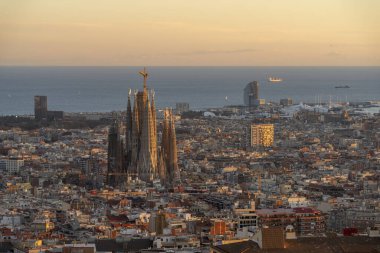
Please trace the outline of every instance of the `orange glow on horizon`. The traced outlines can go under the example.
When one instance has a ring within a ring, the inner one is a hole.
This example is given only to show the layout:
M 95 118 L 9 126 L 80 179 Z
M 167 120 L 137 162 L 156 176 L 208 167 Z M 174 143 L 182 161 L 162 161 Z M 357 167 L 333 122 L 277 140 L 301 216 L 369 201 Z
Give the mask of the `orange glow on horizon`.
M 222 0 L 199 1 L 171 0 L 156 1 L 152 0 L 131 1 L 127 0 L 68 0 L 62 1 L 40 0 L 29 1 L 14 0 L 0 2 L 0 65 L 104 65 L 195 66 L 209 65 L 236 66 L 303 66 L 335 66 L 380 66 L 380 17 L 380 1 L 372 0 L 327 0 L 313 1 L 291 0 L 286 1 L 274 0 L 238 0 L 234 1 Z

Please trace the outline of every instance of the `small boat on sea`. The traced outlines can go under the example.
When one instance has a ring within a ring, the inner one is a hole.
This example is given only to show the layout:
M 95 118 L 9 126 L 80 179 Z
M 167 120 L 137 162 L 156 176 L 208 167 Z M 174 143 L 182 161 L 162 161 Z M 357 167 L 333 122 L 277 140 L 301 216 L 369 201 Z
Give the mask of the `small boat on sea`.
M 269 77 L 268 80 L 270 82 L 274 82 L 275 83 L 284 81 L 283 80 L 283 79 L 275 77 Z
M 350 88 L 350 86 L 346 85 L 343 85 L 339 86 L 335 86 L 335 88 Z

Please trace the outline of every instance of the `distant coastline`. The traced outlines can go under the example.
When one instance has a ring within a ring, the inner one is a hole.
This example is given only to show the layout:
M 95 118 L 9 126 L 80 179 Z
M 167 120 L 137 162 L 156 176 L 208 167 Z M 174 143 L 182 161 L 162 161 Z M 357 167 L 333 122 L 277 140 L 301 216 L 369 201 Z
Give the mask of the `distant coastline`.
M 334 102 L 380 101 L 380 67 L 184 67 L 148 67 L 150 74 L 150 82 L 159 98 L 156 102 L 158 108 L 174 107 L 176 102 L 190 102 L 190 108 L 195 110 L 208 108 L 221 107 L 233 104 L 243 104 L 243 87 L 249 82 L 256 80 L 260 83 L 260 97 L 270 101 L 278 102 L 282 98 L 291 97 L 295 103 L 303 102 L 308 103 L 323 102 L 327 103 L 330 99 Z M 22 115 L 33 114 L 33 95 L 45 95 L 49 98 L 48 103 L 51 110 L 62 110 L 66 112 L 99 112 L 122 111 L 126 106 L 126 97 L 129 88 L 134 89 L 140 87 L 141 82 L 136 74 L 141 67 L 126 67 L 120 66 L 114 67 L 88 66 L 72 67 L 68 66 L 62 67 L 27 67 L 1 66 L 0 71 L 0 115 Z M 279 76 L 285 80 L 281 85 L 265 85 L 268 75 Z M 345 84 L 349 85 L 351 89 L 335 89 L 334 85 Z

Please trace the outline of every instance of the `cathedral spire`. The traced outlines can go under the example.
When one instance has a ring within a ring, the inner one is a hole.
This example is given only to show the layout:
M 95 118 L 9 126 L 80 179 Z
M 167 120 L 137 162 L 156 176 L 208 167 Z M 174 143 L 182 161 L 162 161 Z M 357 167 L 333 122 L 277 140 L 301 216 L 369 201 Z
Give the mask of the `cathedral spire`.
M 140 71 L 139 74 L 143 76 L 144 80 L 144 91 L 147 90 L 147 86 L 146 82 L 148 77 L 148 73 L 146 72 L 146 68 L 144 67 L 143 71 Z
M 162 173 L 159 175 L 165 175 L 165 184 L 172 187 L 179 179 L 178 163 L 176 142 L 175 121 L 172 110 L 167 107 L 164 111 L 164 115 L 162 135 L 161 150 L 162 154 L 161 155 L 163 160 L 164 160 L 162 168 L 165 171 Z M 161 159 L 161 157 L 158 158 Z
M 168 166 L 168 162 L 167 157 L 169 149 L 169 112 L 168 108 L 165 108 L 164 113 L 163 128 L 162 133 L 161 146 L 163 150 L 163 156 L 165 161 L 166 167 Z
M 157 128 L 156 115 L 155 98 L 155 93 L 153 89 L 151 92 L 151 111 L 152 115 L 153 127 L 154 139 L 156 143 L 157 141 Z
M 156 175 L 157 163 L 157 154 L 156 143 L 153 139 L 153 125 L 151 109 L 150 105 L 149 98 L 147 100 L 146 107 L 144 112 L 143 121 L 143 125 L 141 131 L 141 144 L 139 156 L 138 167 L 138 171 L 140 176 L 142 180 L 147 181 L 152 181 Z
M 125 182 L 126 177 L 125 168 L 123 165 L 123 159 L 124 151 L 123 142 L 120 135 L 120 126 L 119 121 L 115 120 L 109 129 L 108 138 L 108 156 L 107 179 L 107 185 L 114 187 L 122 187 Z
M 173 114 L 172 109 L 170 109 L 170 121 L 169 140 L 170 152 L 169 156 L 170 172 L 172 186 L 176 181 L 180 180 L 179 179 L 178 161 L 177 148 L 176 139 L 175 124 L 175 120 Z
M 137 95 L 137 90 L 134 95 L 134 105 L 133 109 L 132 128 L 132 135 L 131 140 L 132 144 L 131 151 L 131 159 L 129 171 L 130 176 L 134 178 L 138 176 L 137 166 L 138 156 L 139 158 L 140 141 L 140 137 L 139 118 L 140 118 L 138 106 Z
M 129 89 L 127 106 L 126 119 L 126 133 L 125 137 L 126 143 L 126 161 L 127 167 L 130 163 L 130 159 L 132 147 L 132 125 L 133 121 L 132 117 L 133 117 L 132 113 L 131 102 L 131 89 Z
M 159 177 L 161 181 L 161 183 L 165 183 L 166 175 L 166 167 L 164 159 L 164 152 L 162 147 L 161 147 L 159 148 L 158 149 L 158 159 L 157 172 Z

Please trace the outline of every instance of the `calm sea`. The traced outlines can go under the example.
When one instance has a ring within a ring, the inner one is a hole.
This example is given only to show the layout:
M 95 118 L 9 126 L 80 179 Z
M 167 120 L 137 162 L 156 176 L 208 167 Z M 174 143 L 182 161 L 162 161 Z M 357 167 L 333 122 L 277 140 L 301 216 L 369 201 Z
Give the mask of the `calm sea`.
M 290 97 L 296 102 L 302 102 L 331 101 L 359 101 L 380 100 L 380 67 L 148 67 L 149 75 L 148 86 L 156 91 L 156 107 L 175 107 L 175 102 L 189 102 L 191 109 L 196 109 L 243 104 L 243 89 L 248 82 L 256 80 L 260 83 L 260 97 L 270 101 L 278 101 L 282 98 Z M 125 109 L 126 105 L 128 90 L 142 88 L 142 79 L 137 72 L 142 68 L 134 67 L 0 67 L 0 115 L 33 114 L 34 95 L 48 95 L 48 106 L 50 110 L 61 110 L 69 112 L 90 112 L 97 111 L 102 112 Z M 266 78 L 270 76 L 283 78 L 283 83 L 268 83 Z M 341 85 L 349 85 L 350 89 L 337 89 L 333 87 Z

